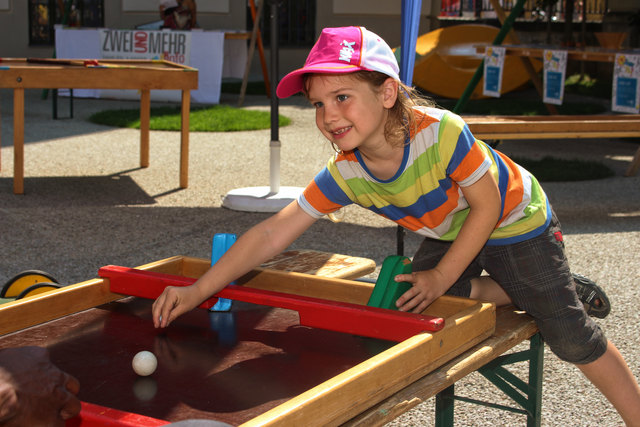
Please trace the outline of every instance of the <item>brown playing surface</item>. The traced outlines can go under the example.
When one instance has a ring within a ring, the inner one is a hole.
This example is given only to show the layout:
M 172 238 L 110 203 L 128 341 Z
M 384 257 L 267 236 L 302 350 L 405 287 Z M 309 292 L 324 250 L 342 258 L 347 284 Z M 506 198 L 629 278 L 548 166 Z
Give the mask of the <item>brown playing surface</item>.
M 232 424 L 245 422 L 371 357 L 392 345 L 384 342 L 298 326 L 298 316 L 296 312 L 235 302 L 233 312 L 210 313 L 205 310 L 196 310 L 180 318 L 165 331 L 154 330 L 150 315 L 150 301 L 130 298 L 65 317 L 3 338 L 2 346 L 43 345 L 49 347 L 54 363 L 80 380 L 81 385 L 80 398 L 84 401 L 174 422 L 191 418 L 214 419 Z M 140 350 L 151 350 L 158 357 L 158 369 L 151 377 L 138 377 L 131 368 L 132 357 Z

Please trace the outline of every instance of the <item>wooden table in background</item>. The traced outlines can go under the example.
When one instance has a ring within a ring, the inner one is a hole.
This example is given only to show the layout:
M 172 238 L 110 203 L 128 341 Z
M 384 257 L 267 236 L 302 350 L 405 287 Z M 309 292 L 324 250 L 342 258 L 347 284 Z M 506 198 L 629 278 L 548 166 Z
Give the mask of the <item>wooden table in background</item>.
M 613 63 L 615 59 L 616 54 L 621 53 L 636 54 L 640 53 L 639 51 L 620 49 L 608 49 L 600 47 L 571 48 L 552 46 L 527 45 L 502 45 L 498 47 L 504 47 L 506 55 L 543 59 L 544 50 L 560 50 L 567 51 L 567 59 L 571 60 L 595 62 L 604 62 Z M 485 50 L 487 46 L 476 46 L 476 49 L 479 54 L 484 54 Z
M 198 73 L 196 69 L 164 60 L 111 60 L 99 61 L 102 66 L 84 66 L 84 60 L 37 60 L 43 62 L 32 62 L 23 58 L 2 58 L 0 65 L 0 88 L 13 88 L 14 130 L 14 194 L 24 194 L 24 89 L 55 89 L 62 88 L 77 89 L 135 89 L 140 91 L 140 166 L 144 168 L 149 166 L 149 142 L 150 90 L 182 90 L 181 107 L 180 187 L 185 189 L 188 185 L 189 121 L 190 103 L 190 91 L 198 88 Z

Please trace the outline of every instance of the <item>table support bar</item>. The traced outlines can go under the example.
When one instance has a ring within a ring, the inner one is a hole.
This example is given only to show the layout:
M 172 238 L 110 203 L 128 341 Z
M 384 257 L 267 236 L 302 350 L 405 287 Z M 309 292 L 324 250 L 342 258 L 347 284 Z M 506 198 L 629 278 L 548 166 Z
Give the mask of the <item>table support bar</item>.
M 454 426 L 454 401 L 457 400 L 526 415 L 527 419 L 527 427 L 539 427 L 541 423 L 541 403 L 544 343 L 540 334 L 538 332 L 530 338 L 530 349 L 506 355 L 497 358 L 477 370 L 493 384 L 522 408 L 492 403 L 455 395 L 453 384 L 436 395 L 436 406 L 435 423 L 436 427 Z M 528 383 L 522 380 L 507 370 L 504 366 L 523 361 L 529 361 L 529 367 Z

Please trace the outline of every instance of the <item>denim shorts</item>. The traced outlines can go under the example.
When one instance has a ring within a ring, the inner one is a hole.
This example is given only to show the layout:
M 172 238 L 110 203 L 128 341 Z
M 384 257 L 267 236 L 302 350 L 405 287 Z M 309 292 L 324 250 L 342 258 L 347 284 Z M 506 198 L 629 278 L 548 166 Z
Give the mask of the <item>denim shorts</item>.
M 470 280 L 481 275 L 485 271 L 502 287 L 516 307 L 527 312 L 534 318 L 541 334 L 550 348 L 560 359 L 577 364 L 584 364 L 597 360 L 606 350 L 607 340 L 597 323 L 587 315 L 581 302 L 579 301 L 564 250 L 561 228 L 559 222 L 554 214 L 548 228 L 541 234 L 525 241 L 507 245 L 486 245 L 453 286 L 447 291 L 448 295 L 469 297 L 471 288 Z M 447 242 L 426 238 L 417 251 L 413 259 L 413 272 L 434 268 L 452 244 Z

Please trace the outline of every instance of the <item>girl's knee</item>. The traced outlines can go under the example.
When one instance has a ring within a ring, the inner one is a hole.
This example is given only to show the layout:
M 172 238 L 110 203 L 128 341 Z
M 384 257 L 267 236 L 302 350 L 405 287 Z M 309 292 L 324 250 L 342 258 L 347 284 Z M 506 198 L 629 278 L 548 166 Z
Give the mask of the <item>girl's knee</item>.
M 538 322 L 538 326 L 546 343 L 548 344 L 552 352 L 562 360 L 576 364 L 584 364 L 592 362 L 598 359 L 606 352 L 607 346 L 607 339 L 598 325 L 589 316 L 584 316 L 582 321 L 572 322 L 567 319 L 556 319 L 552 322 Z

